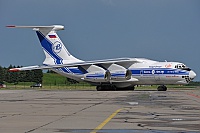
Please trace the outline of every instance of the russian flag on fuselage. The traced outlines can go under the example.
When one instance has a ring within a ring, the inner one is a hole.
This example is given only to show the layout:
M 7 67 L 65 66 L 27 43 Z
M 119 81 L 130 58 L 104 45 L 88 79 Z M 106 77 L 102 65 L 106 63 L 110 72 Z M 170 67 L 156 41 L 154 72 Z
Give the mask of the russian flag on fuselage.
M 48 35 L 50 39 L 51 38 L 57 38 L 56 35 Z

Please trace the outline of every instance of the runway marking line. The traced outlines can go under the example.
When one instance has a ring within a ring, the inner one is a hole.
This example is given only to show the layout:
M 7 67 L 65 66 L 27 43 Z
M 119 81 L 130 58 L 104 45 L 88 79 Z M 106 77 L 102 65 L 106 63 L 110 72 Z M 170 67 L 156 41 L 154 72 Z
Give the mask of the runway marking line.
M 188 93 L 186 94 L 194 97 L 199 98 L 200 98 L 200 96 L 192 93 Z
M 99 125 L 91 132 L 89 133 L 96 133 L 97 131 L 102 129 L 108 122 L 122 110 L 126 108 L 122 108 L 117 110 L 113 113 Z

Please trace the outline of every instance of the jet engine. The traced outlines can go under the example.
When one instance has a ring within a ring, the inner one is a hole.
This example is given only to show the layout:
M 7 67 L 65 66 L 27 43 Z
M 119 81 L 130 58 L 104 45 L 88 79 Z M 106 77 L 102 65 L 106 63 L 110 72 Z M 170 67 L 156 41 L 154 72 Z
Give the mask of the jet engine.
M 110 76 L 111 80 L 127 80 L 131 79 L 132 75 L 132 72 L 129 70 L 121 70 L 119 71 L 110 71 L 111 77 Z
M 101 82 L 105 82 L 105 81 L 109 82 L 111 80 L 128 80 L 132 78 L 132 72 L 129 70 L 121 70 L 119 71 L 104 71 L 96 72 L 92 72 L 85 74 L 83 78 L 82 79 L 86 81 Z
M 86 81 L 99 82 L 103 82 L 108 81 L 109 83 L 111 75 L 109 71 L 100 71 L 98 72 L 92 72 L 85 74 L 83 78 L 82 79 Z

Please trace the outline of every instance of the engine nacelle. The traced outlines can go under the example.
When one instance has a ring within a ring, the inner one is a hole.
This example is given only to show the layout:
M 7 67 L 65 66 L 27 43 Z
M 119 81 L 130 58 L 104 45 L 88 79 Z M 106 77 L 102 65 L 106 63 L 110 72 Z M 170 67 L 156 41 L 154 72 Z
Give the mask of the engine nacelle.
M 110 74 L 111 74 L 110 79 L 113 80 L 127 80 L 131 79 L 132 75 L 132 72 L 129 70 L 121 70 L 119 71 L 111 71 Z
M 92 72 L 85 74 L 83 78 L 82 79 L 86 81 L 99 82 L 103 82 L 108 81 L 109 83 L 111 75 L 109 71 L 100 71 L 98 72 Z
M 129 70 L 122 70 L 118 71 L 106 71 L 92 72 L 85 74 L 83 78 L 82 79 L 86 81 L 99 82 L 105 82 L 105 81 L 109 82 L 111 80 L 130 80 L 132 77 L 132 72 Z

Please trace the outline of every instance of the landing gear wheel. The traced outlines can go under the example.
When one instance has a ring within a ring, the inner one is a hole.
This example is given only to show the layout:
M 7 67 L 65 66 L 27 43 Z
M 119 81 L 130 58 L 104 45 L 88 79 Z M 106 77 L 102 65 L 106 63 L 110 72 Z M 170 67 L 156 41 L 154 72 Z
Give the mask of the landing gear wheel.
M 131 87 L 132 89 L 130 90 L 134 90 L 135 88 L 135 86 Z
M 166 91 L 167 89 L 167 87 L 163 85 L 159 86 L 158 86 L 157 90 L 160 91 Z
M 98 91 L 102 91 L 102 89 L 103 91 L 102 86 L 96 86 L 96 90 Z
M 112 86 L 112 90 L 115 91 L 117 90 L 116 86 Z
M 132 91 L 136 88 L 133 86 L 132 87 L 128 87 L 120 88 L 116 88 L 116 90 L 121 91 Z
M 132 91 L 136 88 L 134 86 L 130 87 L 127 87 L 123 89 L 131 91 L 132 89 Z
M 116 91 L 117 88 L 115 86 L 107 85 L 103 85 L 99 86 L 96 86 L 96 90 L 99 91 Z

